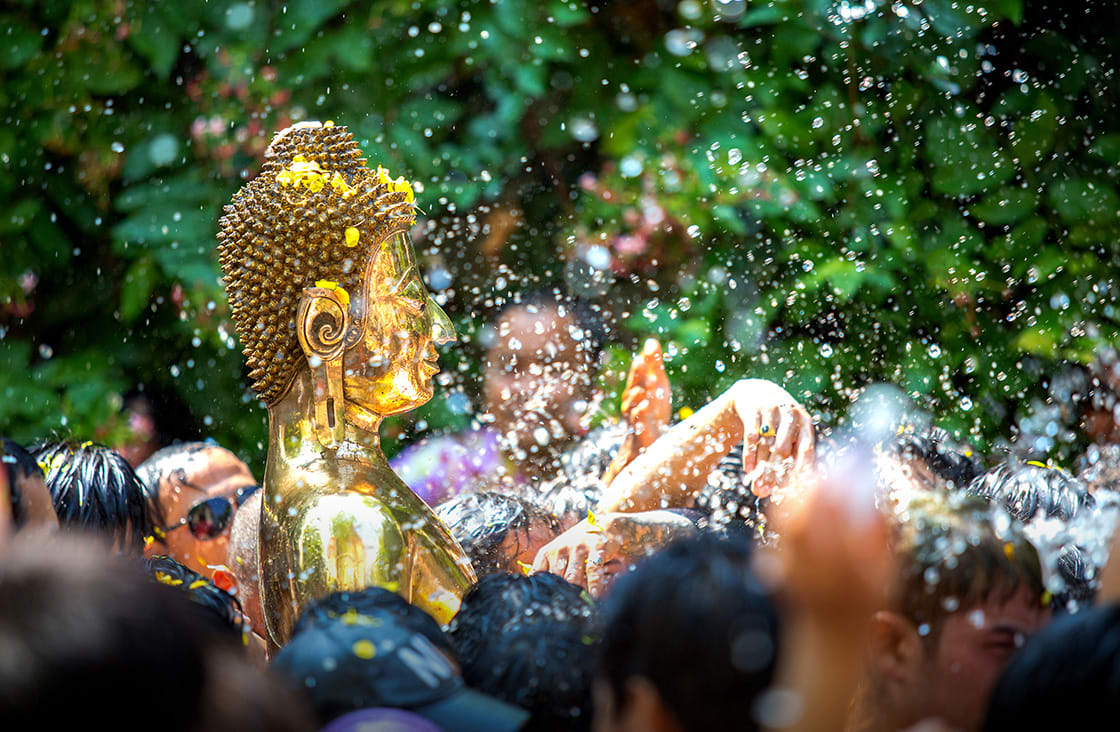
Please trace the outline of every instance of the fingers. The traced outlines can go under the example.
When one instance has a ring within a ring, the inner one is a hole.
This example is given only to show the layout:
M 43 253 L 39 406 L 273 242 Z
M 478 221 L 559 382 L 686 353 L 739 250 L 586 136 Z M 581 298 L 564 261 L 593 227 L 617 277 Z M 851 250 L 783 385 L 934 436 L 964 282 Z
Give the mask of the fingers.
M 794 405 L 783 405 L 779 410 L 779 422 L 771 453 L 771 459 L 782 460 L 792 457 L 794 452 L 794 442 L 799 425 Z
M 574 547 L 570 559 L 562 575 L 567 581 L 575 585 L 586 588 L 588 582 L 587 573 L 587 563 L 589 555 L 589 550 L 586 544 L 579 544 Z
M 743 422 L 744 434 L 743 468 L 745 473 L 753 471 L 757 464 L 757 450 L 760 438 L 759 432 L 761 424 L 762 416 L 758 410 L 751 409 Z
M 770 460 L 775 437 L 775 432 L 781 424 L 781 408 L 776 405 L 763 409 L 762 422 L 759 429 L 760 437 L 756 450 L 757 458 L 757 463 L 762 463 Z M 761 434 L 764 430 L 768 434 Z
M 797 442 L 797 453 L 796 462 L 803 467 L 812 465 L 815 460 L 815 436 L 812 422 L 807 413 L 802 415 Z
M 569 549 L 566 544 L 556 545 L 556 539 L 540 549 L 534 561 L 531 572 L 550 572 L 554 574 L 561 574 L 566 568 Z

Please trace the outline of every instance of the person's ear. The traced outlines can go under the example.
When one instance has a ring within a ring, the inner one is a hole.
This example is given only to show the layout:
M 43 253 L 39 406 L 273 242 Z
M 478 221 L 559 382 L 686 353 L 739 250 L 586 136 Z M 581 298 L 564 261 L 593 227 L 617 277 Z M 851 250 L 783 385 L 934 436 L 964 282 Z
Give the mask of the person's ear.
M 342 442 L 344 434 L 343 354 L 346 346 L 346 337 L 351 321 L 349 309 L 350 295 L 336 284 L 323 281 L 304 289 L 298 308 L 296 322 L 298 340 L 308 362 L 312 379 L 314 411 L 313 420 L 317 438 L 324 447 L 333 447 Z
M 920 665 L 926 653 L 921 638 L 912 622 L 898 613 L 886 610 L 881 610 L 874 613 L 872 617 L 869 648 L 870 656 L 869 662 L 872 666 L 875 674 L 885 682 L 896 684 L 905 684 L 913 680 L 916 675 L 920 673 Z
M 645 730 L 649 732 L 681 732 L 682 728 L 671 711 L 667 707 L 653 683 L 644 677 L 631 677 L 626 683 L 623 700 L 617 714 L 623 730 Z

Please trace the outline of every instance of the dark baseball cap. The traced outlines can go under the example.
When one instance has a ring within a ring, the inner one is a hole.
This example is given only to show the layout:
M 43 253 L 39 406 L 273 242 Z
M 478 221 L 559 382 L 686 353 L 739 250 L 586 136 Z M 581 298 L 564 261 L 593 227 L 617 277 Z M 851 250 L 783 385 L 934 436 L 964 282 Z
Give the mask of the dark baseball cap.
M 470 732 L 477 731 L 513 732 L 524 726 L 530 712 L 468 688 L 464 683 L 457 665 L 415 626 L 421 615 L 437 626 L 422 610 L 409 606 L 405 612 L 419 614 L 408 623 L 399 610 L 364 608 L 362 613 L 354 610 L 304 626 L 273 658 L 271 669 L 304 691 L 320 719 L 330 720 L 356 710 L 381 707 L 403 709 L 429 720 L 448 732 Z

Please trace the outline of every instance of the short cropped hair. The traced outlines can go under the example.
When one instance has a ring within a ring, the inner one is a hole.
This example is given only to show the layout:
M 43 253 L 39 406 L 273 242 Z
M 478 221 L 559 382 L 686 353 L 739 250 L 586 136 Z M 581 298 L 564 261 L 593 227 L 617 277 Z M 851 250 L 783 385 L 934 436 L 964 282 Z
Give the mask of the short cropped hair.
M 780 652 L 779 617 L 772 599 L 750 570 L 751 544 L 744 536 L 704 534 L 676 542 L 639 564 L 635 570 L 618 581 L 602 605 L 602 639 L 598 672 L 610 688 L 618 706 L 625 697 L 627 680 L 638 677 L 649 680 L 684 730 L 721 729 L 759 730 L 765 725 L 756 716 L 756 703 L 771 684 Z
M 970 450 L 958 447 L 948 432 L 935 426 L 929 426 L 919 429 L 903 429 L 884 445 L 884 452 L 904 460 L 918 460 L 928 468 L 937 478 L 958 488 L 964 488 L 981 473 L 981 465 Z
M 1006 463 L 1002 463 L 977 478 L 967 486 L 967 491 L 991 503 L 1002 506 L 1014 519 L 1027 522 L 1037 517 L 1056 517 L 1064 521 L 1072 520 L 1083 507 L 1092 507 L 1096 502 L 1082 482 L 1062 469 L 1029 462 L 1016 466 Z
M 945 619 L 954 612 L 974 607 L 993 597 L 1009 597 L 1024 586 L 1041 602 L 1045 592 L 1038 552 L 1015 522 L 997 533 L 987 504 L 973 498 L 931 492 L 913 497 L 907 505 L 899 508 L 899 520 L 895 523 L 894 550 L 899 560 L 899 582 L 893 589 L 898 610 L 920 628 L 926 626 L 922 636 L 930 641 L 936 638 Z
M 89 442 L 78 444 L 70 442 L 44 442 L 32 447 L 32 453 L 46 474 L 46 481 L 61 527 L 87 530 L 116 539 L 123 550 L 139 551 L 162 519 L 157 499 L 148 494 L 143 484 L 123 456 L 105 446 Z
M 473 688 L 529 711 L 532 715 L 526 728 L 538 732 L 590 730 L 591 718 L 590 694 L 595 654 L 593 601 L 582 589 L 553 574 L 541 573 L 529 576 L 497 574 L 483 578 L 464 596 L 460 609 L 448 626 L 466 683 Z

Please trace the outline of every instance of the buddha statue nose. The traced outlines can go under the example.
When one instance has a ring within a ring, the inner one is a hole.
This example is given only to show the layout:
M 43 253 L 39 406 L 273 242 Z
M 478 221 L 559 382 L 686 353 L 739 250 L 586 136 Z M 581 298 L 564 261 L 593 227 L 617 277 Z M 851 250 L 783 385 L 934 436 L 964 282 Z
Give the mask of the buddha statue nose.
M 453 324 L 448 316 L 436 302 L 434 298 L 429 295 L 428 302 L 432 320 L 432 324 L 431 337 L 435 344 L 443 344 L 456 341 L 457 337 Z

